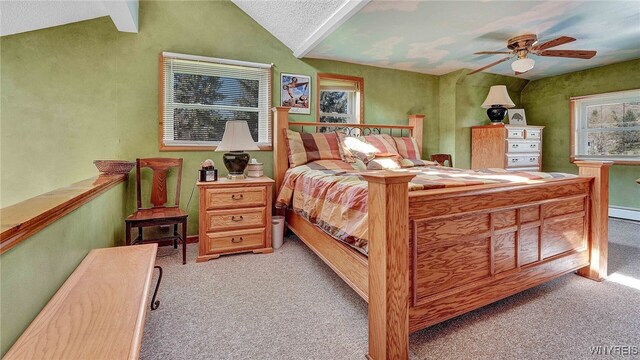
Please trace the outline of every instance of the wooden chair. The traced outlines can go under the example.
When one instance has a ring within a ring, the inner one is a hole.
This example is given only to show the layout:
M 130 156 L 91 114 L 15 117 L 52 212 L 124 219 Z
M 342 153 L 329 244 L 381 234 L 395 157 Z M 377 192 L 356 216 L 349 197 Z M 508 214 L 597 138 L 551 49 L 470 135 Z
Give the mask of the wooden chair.
M 430 158 L 432 162 L 433 161 L 436 161 L 443 166 L 449 167 L 453 167 L 452 158 L 451 154 L 432 154 Z M 447 163 L 448 160 L 448 165 Z
M 183 159 L 163 158 L 136 159 L 137 211 L 126 218 L 126 245 L 132 245 L 144 243 L 160 243 L 173 240 L 173 245 L 176 249 L 178 240 L 182 241 L 183 264 L 186 264 L 187 222 L 188 214 L 179 208 L 181 181 Z M 150 168 L 153 172 L 150 200 L 152 207 L 143 209 L 141 190 L 141 168 Z M 163 226 L 164 225 L 173 225 L 173 235 L 165 237 L 152 239 L 143 239 L 143 227 Z M 174 205 L 167 207 L 167 173 L 172 168 L 177 168 L 177 182 Z M 131 237 L 132 227 L 138 227 L 138 235 L 132 242 Z M 182 234 L 178 233 L 178 224 L 180 224 Z

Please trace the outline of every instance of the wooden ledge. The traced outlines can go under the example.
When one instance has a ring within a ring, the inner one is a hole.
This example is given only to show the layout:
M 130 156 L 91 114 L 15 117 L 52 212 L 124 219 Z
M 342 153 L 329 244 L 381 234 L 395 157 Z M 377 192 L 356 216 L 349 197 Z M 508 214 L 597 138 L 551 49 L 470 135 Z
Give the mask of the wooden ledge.
M 92 199 L 127 179 L 127 175 L 102 175 L 75 183 L 70 186 L 54 190 L 13 205 L 0 209 L 0 255 L 22 241 L 86 203 Z

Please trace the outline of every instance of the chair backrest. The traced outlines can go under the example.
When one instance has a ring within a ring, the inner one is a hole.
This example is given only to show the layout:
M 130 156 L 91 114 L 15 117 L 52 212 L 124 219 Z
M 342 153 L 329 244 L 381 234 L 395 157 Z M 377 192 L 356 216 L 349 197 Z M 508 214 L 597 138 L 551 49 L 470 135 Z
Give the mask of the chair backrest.
M 150 201 L 153 208 L 166 207 L 168 202 L 167 181 L 167 173 L 172 168 L 177 168 L 177 180 L 174 206 L 179 207 L 183 158 L 146 158 L 144 159 L 136 159 L 136 175 L 137 197 L 137 206 L 138 210 L 142 208 L 141 179 L 141 168 L 150 168 L 153 172 Z
M 452 158 L 451 154 L 432 154 L 431 157 L 431 161 L 437 161 L 440 165 L 448 167 L 453 167 Z

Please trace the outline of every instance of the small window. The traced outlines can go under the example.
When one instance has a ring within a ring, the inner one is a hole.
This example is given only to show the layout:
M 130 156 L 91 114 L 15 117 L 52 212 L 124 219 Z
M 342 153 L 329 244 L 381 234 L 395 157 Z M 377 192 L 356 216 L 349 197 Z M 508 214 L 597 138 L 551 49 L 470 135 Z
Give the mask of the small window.
M 160 113 L 160 150 L 214 150 L 222 138 L 227 120 L 243 120 L 247 121 L 253 138 L 262 149 L 271 149 L 271 116 L 270 112 L 271 96 L 271 65 L 169 53 L 163 53 L 160 60 L 161 80 Z
M 572 126 L 572 155 L 574 159 L 611 160 L 619 163 L 640 161 L 640 89 L 621 92 L 601 94 L 583 97 L 571 98 Z
M 363 93 L 364 83 L 363 78 L 339 75 L 327 74 L 318 74 L 318 107 L 317 105 L 319 122 L 344 123 L 361 123 L 363 117 L 364 107 L 363 109 L 364 99 Z

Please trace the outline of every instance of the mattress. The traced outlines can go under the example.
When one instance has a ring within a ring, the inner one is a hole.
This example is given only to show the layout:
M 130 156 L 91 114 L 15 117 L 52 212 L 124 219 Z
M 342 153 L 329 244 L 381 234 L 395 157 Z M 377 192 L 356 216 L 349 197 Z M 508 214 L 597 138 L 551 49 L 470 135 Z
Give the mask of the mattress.
M 289 208 L 315 225 L 336 239 L 344 242 L 366 255 L 368 251 L 367 181 L 361 176 L 363 171 L 353 165 L 337 160 L 322 160 L 291 168 L 286 173 L 275 204 L 276 208 Z M 409 191 L 425 190 L 487 184 L 505 184 L 526 183 L 534 180 L 571 178 L 577 175 L 558 173 L 528 172 L 516 172 L 499 169 L 470 170 L 435 166 L 427 166 L 398 170 L 417 175 L 409 184 Z

